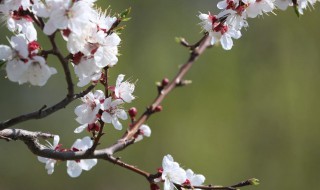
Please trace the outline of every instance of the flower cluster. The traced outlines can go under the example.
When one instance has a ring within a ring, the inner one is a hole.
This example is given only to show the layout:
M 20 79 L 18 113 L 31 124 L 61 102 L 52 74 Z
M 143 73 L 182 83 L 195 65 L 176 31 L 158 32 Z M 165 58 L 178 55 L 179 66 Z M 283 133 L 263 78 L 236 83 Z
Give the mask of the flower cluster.
M 157 181 L 155 182 L 162 181 L 164 182 L 164 190 L 172 190 L 176 189 L 174 185 L 178 185 L 199 186 L 203 184 L 205 180 L 204 176 L 200 174 L 194 174 L 194 172 L 190 169 L 185 170 L 182 168 L 180 166 L 177 162 L 176 163 L 171 155 L 165 155 L 162 162 L 162 167 L 159 172 L 163 173 L 162 174 L 160 178 L 155 180 Z
M 85 137 L 82 139 L 77 139 L 74 144 L 73 144 L 71 149 L 63 149 L 61 148 L 62 144 L 59 144 L 60 136 L 56 135 L 55 134 L 53 144 L 47 141 L 47 144 L 48 142 L 47 148 L 52 150 L 53 151 L 61 152 L 70 151 L 76 152 L 79 151 L 85 151 L 92 147 L 93 143 L 90 137 Z M 67 173 L 68 173 L 70 177 L 77 177 L 82 173 L 82 169 L 87 171 L 97 164 L 97 159 L 86 159 L 88 160 L 83 160 L 67 161 Z M 45 168 L 50 176 L 54 171 L 54 167 L 58 160 L 46 158 L 38 156 L 38 160 L 41 162 L 46 164 Z
M 111 67 L 115 65 L 118 61 L 118 46 L 121 40 L 117 33 L 111 31 L 113 24 L 117 21 L 117 17 L 112 17 L 94 7 L 95 0 L 18 0 L 5 0 L 0 2 L 0 14 L 5 18 L 7 27 L 11 31 L 16 35 L 11 38 L 10 43 L 11 47 L 4 45 L 0 45 L 0 61 L 6 62 L 6 70 L 9 80 L 22 84 L 28 82 L 33 85 L 41 86 L 45 85 L 50 76 L 56 73 L 56 69 L 48 66 L 47 61 L 47 57 L 41 49 L 41 45 L 37 41 L 37 32 L 34 26 L 34 22 L 41 28 L 43 33 L 49 36 L 54 34 L 59 30 L 67 44 L 67 48 L 73 58 L 72 61 L 75 72 L 79 80 L 78 86 L 82 87 L 93 81 L 98 81 L 102 74 L 101 70 L 106 66 Z
M 247 18 L 254 18 L 261 15 L 271 13 L 277 8 L 284 10 L 289 6 L 293 6 L 297 10 L 298 14 L 303 14 L 303 10 L 314 5 L 318 1 L 316 0 L 254 0 L 222 0 L 216 5 L 221 11 L 218 15 L 214 15 L 210 13 L 206 14 L 201 13 L 199 17 L 201 20 L 201 25 L 204 30 L 208 32 L 211 39 L 211 45 L 220 44 L 226 50 L 230 50 L 233 46 L 233 39 L 239 39 L 241 36 L 241 29 L 249 26 L 248 25 Z
M 134 90 L 134 84 L 130 83 L 127 81 L 122 82 L 124 78 L 124 75 L 120 74 L 117 79 L 115 87 L 110 87 L 113 92 L 110 96 L 106 98 L 104 92 L 100 90 L 96 90 L 94 93 L 90 92 L 81 99 L 83 103 L 75 108 L 75 113 L 77 116 L 76 121 L 82 125 L 75 129 L 75 133 L 80 133 L 86 128 L 90 131 L 99 129 L 99 119 L 106 123 L 111 123 L 115 129 L 120 130 L 122 129 L 122 125 L 118 119 L 125 120 L 128 118 L 127 114 L 122 106 L 125 102 L 129 103 L 135 98 L 132 94 Z

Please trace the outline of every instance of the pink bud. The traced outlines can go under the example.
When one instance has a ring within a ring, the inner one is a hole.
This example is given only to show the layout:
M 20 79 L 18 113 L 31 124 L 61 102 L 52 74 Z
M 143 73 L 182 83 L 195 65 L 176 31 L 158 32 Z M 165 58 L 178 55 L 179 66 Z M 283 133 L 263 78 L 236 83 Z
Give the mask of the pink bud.
M 161 83 L 163 87 L 169 84 L 169 82 L 170 82 L 168 78 L 164 78 L 162 81 L 162 83 Z
M 134 118 L 137 114 L 138 112 L 136 108 L 134 107 L 133 107 L 129 109 L 128 112 L 131 118 Z
M 163 109 L 161 105 L 157 105 L 159 106 L 156 106 L 154 111 L 157 112 L 159 112 L 163 110 Z

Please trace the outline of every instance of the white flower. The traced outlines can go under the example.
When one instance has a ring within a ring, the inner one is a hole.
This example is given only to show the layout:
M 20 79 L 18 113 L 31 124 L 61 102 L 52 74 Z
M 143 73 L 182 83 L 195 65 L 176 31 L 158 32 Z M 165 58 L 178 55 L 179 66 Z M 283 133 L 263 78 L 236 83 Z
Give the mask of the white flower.
M 67 172 L 69 176 L 74 178 L 80 176 L 80 175 L 82 172 L 82 170 L 86 170 L 87 171 L 97 164 L 97 159 L 85 159 L 85 160 L 67 161 Z M 93 143 L 90 137 L 85 137 L 82 139 L 77 139 L 73 145 L 72 144 L 72 149 L 75 151 L 85 151 L 88 149 L 92 147 Z
M 32 9 L 33 13 L 39 17 L 48 18 L 53 10 L 58 9 L 62 6 L 63 6 L 63 1 L 65 0 L 33 0 L 34 4 L 32 5 Z
M 47 81 L 51 76 L 52 75 L 57 73 L 56 69 L 48 66 L 46 63 L 44 58 L 40 56 L 34 56 L 31 61 L 27 63 L 28 67 L 27 69 L 18 81 L 20 83 L 30 82 L 33 85 L 39 86 L 43 86 L 45 85 Z M 12 71 L 10 72 L 15 72 L 13 71 Z
M 142 140 L 144 136 L 149 137 L 151 136 L 151 130 L 149 126 L 143 124 L 143 125 L 140 126 L 138 135 L 137 136 L 135 139 L 135 142 L 141 141 Z
M 39 161 L 46 164 L 45 166 L 45 170 L 46 169 L 48 174 L 51 175 L 54 171 L 54 166 L 57 161 L 53 159 L 42 157 L 39 156 L 37 157 Z M 51 143 L 47 141 L 48 145 L 47 148 L 54 150 L 58 150 L 56 149 L 59 148 L 59 144 L 58 144 L 60 139 L 61 138 L 57 135 L 54 136 L 53 144 L 51 144 Z
M 2 15 L 1 15 L 4 19 L 2 20 L 6 20 L 7 26 L 8 29 L 12 32 L 17 34 L 22 33 L 25 35 L 29 42 L 34 41 L 37 39 L 37 32 L 35 28 L 34 28 L 32 16 L 25 14 L 24 10 L 20 9 L 16 11 L 4 11 L 3 13 L 0 6 L 0 14 L 2 11 Z
M 97 41 L 95 38 L 97 31 L 97 25 L 93 23 L 89 23 L 89 24 L 83 26 L 82 29 L 81 34 L 77 34 L 73 32 L 71 32 L 67 38 L 65 36 L 65 38 L 67 41 L 67 47 L 70 53 L 75 54 L 79 52 L 81 52 L 85 55 L 87 56 L 91 56 L 92 51 L 96 48 L 98 42 Z
M 185 182 L 187 178 L 185 170 L 181 168 L 177 162 L 174 162 L 173 157 L 170 155 L 168 155 L 164 157 L 162 163 L 162 167 L 163 169 L 161 178 L 164 180 L 164 190 L 174 190 L 175 188 L 174 183 L 179 184 L 181 184 Z
M 51 11 L 49 19 L 44 28 L 44 30 L 45 34 L 50 35 L 57 29 L 69 29 L 73 32 L 77 34 L 81 34 L 82 27 L 89 23 L 92 19 L 94 15 L 93 4 L 87 1 L 77 1 L 75 2 L 71 0 L 66 0 L 57 8 Z
M 94 94 L 91 92 L 88 93 L 88 94 L 81 98 L 83 104 L 80 105 L 75 108 L 75 113 L 78 117 L 76 119 L 77 122 L 83 125 L 84 124 L 90 124 L 95 122 L 97 118 L 97 115 L 99 111 L 101 106 L 101 102 L 103 101 L 105 97 L 104 93 L 100 90 L 96 90 Z
M 30 6 L 31 6 L 31 1 L 29 0 L 2 0 L 2 2 L 0 1 L 1 2 L 0 5 L 4 7 L 3 9 L 8 11 L 10 10 L 12 11 L 17 10 L 21 7 L 22 7 L 24 11 L 25 10 Z
M 99 45 L 100 45 L 94 54 L 94 58 L 98 67 L 103 68 L 107 66 L 113 67 L 118 61 L 117 54 L 118 56 L 118 47 L 117 47 L 120 43 L 121 39 L 120 38 L 116 33 L 111 33 L 113 34 L 109 35 L 104 34 L 105 38 L 104 39 Z
M 205 177 L 203 175 L 199 174 L 194 174 L 194 173 L 191 169 L 187 169 L 186 171 L 186 175 L 187 179 L 189 182 L 191 186 L 199 186 L 203 184 L 205 180 Z M 200 190 L 198 189 L 193 189 L 196 190 Z
M 276 7 L 282 10 L 286 10 L 288 6 L 292 6 L 293 4 L 291 0 L 275 0 L 275 3 Z
M 318 0 L 297 0 L 296 3 L 297 9 L 299 13 L 299 14 L 303 14 L 303 10 L 309 7 L 309 4 L 312 8 L 313 6 L 317 1 Z M 293 0 L 275 0 L 275 3 L 276 7 L 282 10 L 286 10 L 288 6 L 294 6 L 293 2 L 291 1 Z
M 274 1 L 276 0 L 261 0 L 257 1 L 255 0 L 247 0 L 246 3 L 249 6 L 246 9 L 246 13 L 248 17 L 253 18 L 257 17 L 258 15 L 262 15 L 264 13 L 272 12 L 275 8 Z
M 12 49 L 8 46 L 0 45 L 0 60 L 7 61 L 6 70 L 8 78 L 12 81 L 21 84 L 29 82 L 33 85 L 41 86 L 45 85 L 50 76 L 57 73 L 56 69 L 48 66 L 45 61 L 44 57 L 34 55 L 39 50 L 35 49 L 32 49 L 32 46 L 38 43 L 34 42 L 29 43 L 25 35 L 21 34 L 12 37 L 10 42 Z
M 92 81 L 96 81 L 100 79 L 102 73 L 100 68 L 98 66 L 97 67 L 93 58 L 82 57 L 79 63 L 78 64 L 74 64 L 74 67 L 75 73 L 79 79 L 79 81 L 77 84 L 77 86 L 82 87 L 88 84 Z
M 217 8 L 219 9 L 223 9 L 221 10 L 226 9 L 236 9 L 234 8 L 238 7 L 239 3 L 239 0 L 223 0 L 219 2 L 218 1 Z
M 135 86 L 134 84 L 130 83 L 127 81 L 122 82 L 124 78 L 125 75 L 121 74 L 120 74 L 117 79 L 116 84 L 115 91 L 114 89 L 115 95 L 116 97 L 121 99 L 126 102 L 129 103 L 135 98 L 132 94 L 134 90 Z
M 110 97 L 106 99 L 102 105 L 102 110 L 104 111 L 101 117 L 102 121 L 106 122 L 107 123 L 112 123 L 115 128 L 115 129 L 120 130 L 122 129 L 122 125 L 119 121 L 118 118 L 125 120 L 127 119 L 127 115 L 125 111 L 124 110 L 120 108 L 120 105 L 124 103 L 123 100 L 119 99 L 112 101 L 111 97 Z
M 214 15 L 200 14 L 199 17 L 202 21 L 201 24 L 204 30 L 208 31 L 211 38 L 211 45 L 221 43 L 222 47 L 226 50 L 230 50 L 233 46 L 233 42 L 232 38 L 237 39 L 241 37 L 241 33 L 239 29 L 236 29 L 232 27 L 232 26 L 222 22 L 222 24 L 219 20 L 220 17 L 218 17 Z
M 106 12 L 105 12 L 100 11 L 96 13 L 95 18 L 95 19 L 91 21 L 93 22 L 97 25 L 99 29 L 105 31 L 105 32 L 109 31 L 109 30 L 114 23 L 117 19 L 116 17 L 111 17 L 106 15 Z

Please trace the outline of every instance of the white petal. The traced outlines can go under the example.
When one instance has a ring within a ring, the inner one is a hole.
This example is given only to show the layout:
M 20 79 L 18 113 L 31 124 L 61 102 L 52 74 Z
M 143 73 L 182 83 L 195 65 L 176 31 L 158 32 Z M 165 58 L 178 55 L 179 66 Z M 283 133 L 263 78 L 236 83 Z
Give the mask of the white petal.
M 97 159 L 88 159 L 84 160 L 81 160 L 79 164 L 82 169 L 87 171 L 89 170 L 97 164 Z
M 150 137 L 151 135 L 151 130 L 149 126 L 145 125 L 141 125 L 140 130 L 142 131 L 144 136 Z
M 125 75 L 121 74 L 119 74 L 116 81 L 116 87 L 119 87 L 121 83 L 124 79 Z
M 23 57 L 24 58 L 28 58 L 28 54 L 29 54 L 28 50 L 28 46 L 27 43 L 28 43 L 24 34 L 21 34 L 11 37 L 11 39 L 10 43 L 13 48 L 19 52 L 19 55 Z
M 106 123 L 111 123 L 112 122 L 112 118 L 110 114 L 107 112 L 103 112 L 103 113 L 101 117 L 102 121 L 104 121 Z
M 233 42 L 231 38 L 228 34 L 224 34 L 221 38 L 221 44 L 223 48 L 223 49 L 228 50 L 230 50 L 232 48 L 233 44 Z
M 121 40 L 119 36 L 115 33 L 110 34 L 112 35 L 107 36 L 107 37 L 105 42 L 107 46 L 117 46 L 119 45 Z
M 53 147 L 56 147 L 58 144 L 60 140 L 60 139 L 59 135 L 55 135 L 54 138 L 53 143 Z
M 50 175 L 54 172 L 54 168 L 56 161 L 57 160 L 49 159 L 46 164 L 45 168 L 47 169 L 47 173 Z
M 116 113 L 116 116 L 121 119 L 123 120 L 127 120 L 128 117 L 126 112 L 122 109 L 118 109 Z
M 203 20 L 207 20 L 209 16 L 210 15 L 201 13 L 199 16 L 200 19 Z
M 101 105 L 101 109 L 106 110 L 110 108 L 111 107 L 111 103 L 112 101 L 110 96 L 109 98 L 105 99 L 105 100 L 102 106 Z
M 74 133 L 81 133 L 82 132 L 87 128 L 88 124 L 83 124 L 85 125 L 82 125 L 78 127 L 74 130 Z
M 80 150 L 84 151 L 90 148 L 92 148 L 90 147 L 94 144 L 93 143 L 90 137 L 87 136 L 82 139 L 77 139 L 73 145 L 72 147 L 76 148 Z
M 167 180 L 165 180 L 164 185 L 164 190 L 174 190 L 174 186 L 171 181 Z
M 174 167 L 172 171 L 171 172 L 171 176 L 170 174 L 171 180 L 172 182 L 180 184 L 184 183 L 186 180 L 187 179 L 185 170 L 179 167 Z
M 0 45 L 0 60 L 5 60 L 12 59 L 12 51 L 10 47 L 5 45 Z
M 167 155 L 163 158 L 162 165 L 163 169 L 166 170 L 170 169 L 173 164 L 173 157 L 171 155 Z
M 54 19 L 49 19 L 49 20 L 45 25 L 43 30 L 46 35 L 50 35 L 54 33 L 57 29 L 58 28 L 54 25 L 53 20 Z
M 225 9 L 227 6 L 227 4 L 225 0 L 221 1 L 217 3 L 217 8 L 220 9 Z
M 76 161 L 67 161 L 67 172 L 69 176 L 74 178 L 80 176 L 81 172 L 82 174 L 82 169 Z
M 35 56 L 33 57 L 34 61 L 29 65 L 27 73 L 29 82 L 33 85 L 42 86 L 46 84 L 48 79 L 52 76 L 50 75 L 57 73 L 56 69 L 53 68 L 48 66 L 45 62 L 45 58 L 39 56 Z
M 111 102 L 111 107 L 115 108 L 116 107 L 119 105 L 124 103 L 124 101 L 120 99 L 117 99 Z
M 115 128 L 115 129 L 120 130 L 122 130 L 122 125 L 116 117 L 115 117 L 113 118 L 112 119 L 112 123 Z
M 135 139 L 134 143 L 135 141 L 135 143 L 140 141 L 143 140 L 143 135 L 138 135 Z
M 99 100 L 105 99 L 105 95 L 103 91 L 99 90 L 96 90 L 94 94 L 94 97 Z
M 47 158 L 38 156 L 37 158 L 39 159 L 37 160 L 43 163 L 45 163 L 50 159 Z
M 10 80 L 14 82 L 19 82 L 19 84 L 22 84 L 28 81 L 23 77 L 28 68 L 28 64 L 30 63 L 25 63 L 19 60 L 13 59 L 15 60 L 8 61 L 6 66 L 6 70 L 9 81 Z

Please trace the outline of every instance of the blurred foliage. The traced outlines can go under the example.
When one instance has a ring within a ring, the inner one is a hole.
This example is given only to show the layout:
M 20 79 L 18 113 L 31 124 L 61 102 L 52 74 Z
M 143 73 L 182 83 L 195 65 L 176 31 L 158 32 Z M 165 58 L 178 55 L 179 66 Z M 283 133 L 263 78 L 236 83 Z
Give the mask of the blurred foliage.
M 232 51 L 225 51 L 220 47 L 210 49 L 200 58 L 186 78 L 194 81 L 191 85 L 175 90 L 163 103 L 164 111 L 153 116 L 147 123 L 152 129 L 152 136 L 118 154 L 125 161 L 153 173 L 160 166 L 164 155 L 171 154 L 182 165 L 206 176 L 206 183 L 227 185 L 253 177 L 260 179 L 260 185 L 246 189 L 319 189 L 320 131 L 320 49 L 319 4 L 315 8 L 298 18 L 292 9 L 285 12 L 276 11 L 277 16 L 271 15 L 249 20 L 250 26 L 241 39 L 236 41 Z M 174 41 L 175 37 L 182 36 L 192 43 L 200 39 L 201 34 L 197 16 L 199 12 L 216 11 L 216 1 L 204 0 L 191 1 L 179 0 L 146 1 L 140 0 L 128 1 L 110 0 L 99 1 L 99 5 L 106 7 L 110 4 L 113 13 L 120 12 L 131 6 L 130 20 L 122 34 L 121 55 L 118 63 L 111 71 L 110 79 L 114 82 L 118 74 L 123 73 L 133 81 L 138 80 L 135 94 L 137 98 L 130 106 L 136 106 L 142 113 L 156 95 L 155 82 L 165 77 L 173 77 L 179 66 L 185 62 L 189 52 Z M 0 141 L 0 189 L 7 190 L 30 189 L 66 189 L 70 190 L 89 189 L 93 190 L 110 189 L 114 190 L 131 189 L 148 189 L 147 181 L 136 174 L 104 161 L 99 161 L 97 166 L 75 179 L 68 177 L 64 161 L 60 163 L 53 174 L 49 176 L 43 166 L 22 142 L 10 142 Z M 13 83 L 6 79 L 4 69 L 0 73 L 1 99 L 0 119 L 5 120 L 14 116 L 41 108 L 44 104 L 51 105 L 63 98 L 67 92 L 62 69 L 57 60 L 51 59 L 49 64 L 57 68 L 59 72 L 51 78 L 46 86 L 41 88 Z M 42 120 L 34 120 L 20 124 L 14 127 L 60 134 L 64 147 L 70 147 L 76 138 L 82 138 L 85 134 L 77 135 L 72 132 L 78 125 L 75 120 L 74 109 L 79 102 L 74 102 L 65 109 Z M 107 127 L 102 146 L 112 143 L 122 135 L 123 131 L 117 131 L 112 127 Z M 5 36 L 11 35 L 2 27 L 1 43 L 7 43 Z

